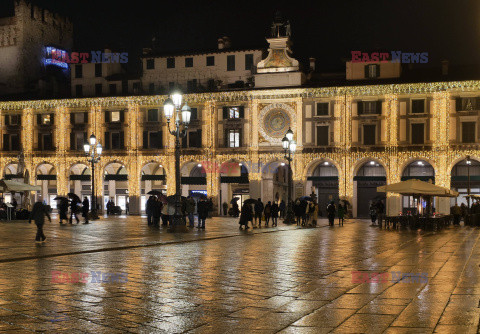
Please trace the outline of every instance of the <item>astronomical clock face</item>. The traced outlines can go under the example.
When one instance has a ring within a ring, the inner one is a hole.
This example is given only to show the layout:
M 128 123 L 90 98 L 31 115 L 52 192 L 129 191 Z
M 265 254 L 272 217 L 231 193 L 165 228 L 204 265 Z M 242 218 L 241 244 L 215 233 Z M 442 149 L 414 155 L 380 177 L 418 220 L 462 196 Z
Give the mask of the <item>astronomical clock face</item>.
M 294 113 L 293 108 L 289 105 L 282 103 L 275 103 L 267 106 L 261 110 L 259 119 L 260 127 L 259 126 L 260 133 L 268 142 L 276 144 L 281 144 L 281 141 L 285 135 L 289 128 L 293 128 L 292 121 Z
M 284 110 L 278 109 L 274 109 L 267 113 L 264 119 L 264 126 L 266 133 L 272 137 L 278 138 L 282 138 L 285 134 L 290 126 L 290 120 L 288 114 Z

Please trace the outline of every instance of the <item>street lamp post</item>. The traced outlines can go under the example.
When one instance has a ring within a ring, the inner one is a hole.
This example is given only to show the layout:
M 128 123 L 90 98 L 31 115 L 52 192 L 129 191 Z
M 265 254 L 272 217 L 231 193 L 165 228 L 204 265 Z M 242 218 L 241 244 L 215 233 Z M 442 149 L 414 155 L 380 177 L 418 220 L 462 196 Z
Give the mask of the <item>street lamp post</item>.
M 292 157 L 295 152 L 297 143 L 293 139 L 293 131 L 289 128 L 285 136 L 282 140 L 282 145 L 285 152 L 285 158 L 288 162 L 288 175 L 287 198 L 287 211 L 286 216 L 283 223 L 290 224 L 295 222 L 294 216 L 292 198 L 291 194 L 292 190 L 292 177 L 291 162 L 293 159 Z
M 84 144 L 84 150 L 87 157 L 87 161 L 91 164 L 92 173 L 91 177 L 92 189 L 92 200 L 91 219 L 98 219 L 99 217 L 97 213 L 97 202 L 95 188 L 95 164 L 99 162 L 102 152 L 102 146 L 98 141 L 98 144 L 94 133 L 89 138 L 89 142 Z
M 470 190 L 471 192 L 470 185 L 470 166 L 472 161 L 471 160 L 469 154 L 466 158 L 467 170 L 467 207 L 470 212 Z
M 182 105 L 182 94 L 177 91 L 172 94 L 164 103 L 164 113 L 167 120 L 168 132 L 175 137 L 175 178 L 176 182 L 175 203 L 175 210 L 173 222 L 170 228 L 170 231 L 175 232 L 184 232 L 188 231 L 185 222 L 182 218 L 181 209 L 181 188 L 180 161 L 180 138 L 184 138 L 186 135 L 186 131 L 190 122 L 191 114 L 191 108 L 186 103 Z M 174 129 L 170 130 L 170 120 L 174 117 Z

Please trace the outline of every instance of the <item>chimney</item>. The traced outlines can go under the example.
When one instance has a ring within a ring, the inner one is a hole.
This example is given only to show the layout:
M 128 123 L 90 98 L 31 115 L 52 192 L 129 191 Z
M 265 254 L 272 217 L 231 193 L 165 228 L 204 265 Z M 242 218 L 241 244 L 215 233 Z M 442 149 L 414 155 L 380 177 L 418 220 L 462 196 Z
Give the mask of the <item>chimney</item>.
M 231 46 L 231 42 L 229 37 L 225 36 L 223 38 L 225 48 L 230 48 Z
M 447 60 L 442 60 L 441 65 L 442 63 L 442 75 L 448 75 L 449 65 L 449 61 Z
M 220 50 L 225 48 L 224 40 L 221 38 L 219 38 L 218 41 L 218 49 Z
M 309 63 L 310 71 L 313 72 L 315 71 L 315 63 L 316 59 L 312 57 L 309 58 Z

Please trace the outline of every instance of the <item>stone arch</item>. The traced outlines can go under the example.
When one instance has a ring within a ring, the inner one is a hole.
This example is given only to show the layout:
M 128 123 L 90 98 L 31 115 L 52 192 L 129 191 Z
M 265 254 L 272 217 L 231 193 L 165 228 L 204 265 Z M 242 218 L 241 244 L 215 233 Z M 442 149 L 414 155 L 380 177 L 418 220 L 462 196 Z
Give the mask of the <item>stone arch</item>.
M 118 160 L 113 160 L 105 163 L 102 169 L 102 187 L 101 192 L 103 192 L 103 201 L 102 203 L 103 209 L 106 209 L 106 204 L 109 200 L 113 200 L 115 205 L 120 207 L 123 213 L 125 212 L 128 201 L 128 180 L 129 178 L 128 171 L 123 162 Z
M 365 218 L 369 216 L 369 208 L 372 203 L 380 201 L 385 205 L 386 201 L 385 193 L 380 193 L 376 190 L 378 186 L 382 186 L 386 184 L 387 172 L 386 166 L 381 159 L 370 157 L 365 157 L 356 162 L 353 168 L 354 173 L 353 176 L 353 186 L 354 194 L 352 207 L 354 216 Z
M 47 161 L 43 161 L 35 166 L 35 185 L 41 186 L 41 190 L 36 192 L 36 201 L 43 201 L 49 205 L 54 209 L 56 209 L 56 201 L 52 199 L 57 196 L 57 173 L 55 165 Z

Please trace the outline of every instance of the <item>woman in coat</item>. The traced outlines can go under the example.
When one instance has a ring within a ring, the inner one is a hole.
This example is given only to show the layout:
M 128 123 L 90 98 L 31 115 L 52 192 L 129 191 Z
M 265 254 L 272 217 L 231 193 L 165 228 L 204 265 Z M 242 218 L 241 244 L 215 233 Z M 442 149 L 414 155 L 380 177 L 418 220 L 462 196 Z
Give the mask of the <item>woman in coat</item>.
M 68 209 L 68 200 L 66 199 L 61 199 L 59 205 L 58 204 L 59 214 L 59 223 L 62 224 L 64 219 L 67 223 L 68 221 L 68 215 L 67 217 Z
M 249 229 L 248 224 L 249 221 L 253 221 L 253 212 L 252 208 L 250 204 L 244 204 L 242 208 L 239 222 L 241 230 L 242 226 L 245 226 L 245 229 Z

